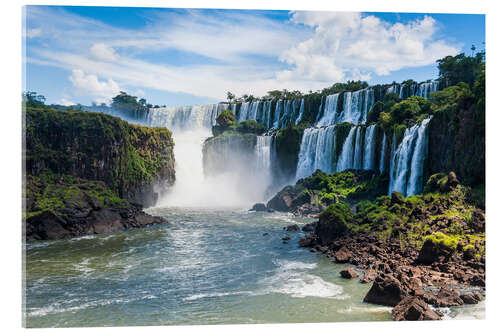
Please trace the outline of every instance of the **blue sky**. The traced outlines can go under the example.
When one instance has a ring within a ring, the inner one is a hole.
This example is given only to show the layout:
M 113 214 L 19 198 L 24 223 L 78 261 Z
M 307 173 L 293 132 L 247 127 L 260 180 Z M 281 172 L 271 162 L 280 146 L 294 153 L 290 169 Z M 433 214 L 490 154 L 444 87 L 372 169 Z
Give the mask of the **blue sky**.
M 25 12 L 25 26 L 24 30 L 26 75 L 25 90 L 35 91 L 46 96 L 48 103 L 72 104 L 106 103 L 121 90 L 146 99 L 153 104 L 180 105 L 213 103 L 224 100 L 227 90 L 239 95 L 248 93 L 260 96 L 273 89 L 296 89 L 304 92 L 325 88 L 336 82 L 361 79 L 373 84 L 412 79 L 419 81 L 436 78 L 438 74 L 435 62 L 439 58 L 464 52 L 470 54 L 470 45 L 475 44 L 479 51 L 484 48 L 484 15 L 326 12 L 295 12 L 281 11 L 166 9 L 152 8 L 27 6 Z

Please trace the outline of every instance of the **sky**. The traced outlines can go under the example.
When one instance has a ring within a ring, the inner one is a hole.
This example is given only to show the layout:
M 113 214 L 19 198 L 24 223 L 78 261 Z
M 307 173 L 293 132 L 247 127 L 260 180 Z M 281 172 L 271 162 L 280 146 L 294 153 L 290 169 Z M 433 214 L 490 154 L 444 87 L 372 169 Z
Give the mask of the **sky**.
M 146 99 L 149 103 L 170 106 L 209 104 L 225 100 L 227 90 L 237 95 L 250 94 L 261 96 L 274 89 L 313 91 L 349 80 L 363 80 L 371 84 L 399 82 L 409 79 L 424 81 L 439 76 L 435 60 L 464 52 L 470 56 L 472 43 L 479 51 L 485 48 L 485 15 L 352 12 L 188 9 L 58 6 L 25 6 L 23 31 L 25 76 L 23 89 L 44 95 L 49 103 L 67 105 L 76 104 L 107 103 L 121 91 Z

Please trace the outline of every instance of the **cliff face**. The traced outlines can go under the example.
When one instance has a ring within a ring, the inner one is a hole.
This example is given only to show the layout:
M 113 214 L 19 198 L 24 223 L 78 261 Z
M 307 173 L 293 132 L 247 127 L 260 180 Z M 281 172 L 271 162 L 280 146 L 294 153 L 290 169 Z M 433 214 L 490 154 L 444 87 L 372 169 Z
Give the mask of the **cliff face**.
M 484 105 L 476 103 L 472 98 L 461 100 L 456 109 L 449 112 L 436 112 L 429 126 L 429 151 L 427 165 L 428 175 L 440 172 L 445 172 L 454 171 L 462 182 L 468 185 L 475 186 L 485 183 L 485 114 Z
M 26 112 L 26 148 L 25 157 L 26 173 L 35 177 L 47 172 L 103 182 L 120 197 L 147 206 L 154 205 L 158 197 L 159 185 L 172 185 L 175 179 L 173 148 L 174 144 L 169 130 L 165 128 L 151 128 L 129 124 L 117 118 L 99 113 L 28 108 Z
M 256 143 L 256 135 L 248 133 L 244 134 L 231 132 L 227 132 L 221 135 L 207 139 L 203 146 L 203 167 L 205 175 L 211 176 L 227 172 L 236 172 L 249 174 L 255 164 L 254 151 Z

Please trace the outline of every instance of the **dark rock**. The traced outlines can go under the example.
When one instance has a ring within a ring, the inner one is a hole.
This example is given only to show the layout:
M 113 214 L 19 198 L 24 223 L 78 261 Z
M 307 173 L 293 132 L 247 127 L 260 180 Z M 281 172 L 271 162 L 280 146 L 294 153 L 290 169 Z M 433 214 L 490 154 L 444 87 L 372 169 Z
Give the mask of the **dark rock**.
M 340 272 L 341 277 L 345 278 L 346 279 L 350 279 L 358 277 L 359 275 L 355 270 L 351 268 L 348 268 L 341 271 Z
M 255 204 L 254 204 L 252 208 L 251 207 L 250 211 L 256 211 L 258 212 L 267 211 L 267 208 L 265 204 L 263 203 L 257 203 Z
M 435 311 L 429 308 L 429 307 L 423 300 L 418 297 L 412 296 L 408 296 L 401 301 L 393 308 L 392 313 L 394 320 L 399 321 L 411 321 L 434 320 L 440 320 L 441 318 L 439 314 Z
M 302 231 L 307 232 L 314 232 L 315 228 L 316 228 L 317 222 L 315 222 L 307 224 L 302 227 Z
M 299 246 L 302 247 L 310 247 L 316 244 L 316 237 L 313 235 L 306 235 L 299 240 Z
M 269 209 L 268 207 L 267 212 L 272 213 L 276 212 L 275 211 L 274 209 L 270 208 Z
M 484 211 L 480 209 L 475 209 L 472 213 L 470 224 L 470 226 L 474 231 L 479 232 L 484 232 L 485 228 L 485 216 Z
M 376 271 L 372 269 L 366 269 L 363 276 L 360 280 L 361 283 L 368 283 L 374 281 L 377 275 Z
M 391 275 L 382 275 L 377 276 L 371 288 L 366 295 L 364 299 L 364 302 L 390 306 L 394 306 L 404 299 L 406 293 L 403 288 L 400 282 Z
M 286 236 L 287 237 L 283 237 L 282 240 L 287 241 L 291 239 L 290 237 Z
M 299 231 L 300 229 L 298 225 L 296 224 L 291 224 L 293 225 L 288 225 L 285 229 L 286 231 L 295 232 Z
M 476 298 L 474 294 L 462 294 L 464 295 L 460 295 L 460 297 L 464 303 L 465 304 L 476 304 L 481 300 L 477 298 Z
M 265 236 L 270 235 L 266 232 L 262 234 L 264 235 L 262 236 Z
M 394 204 L 403 205 L 405 202 L 405 200 L 402 194 L 398 192 L 394 191 L 391 194 L 391 205 L 396 205 Z
M 434 306 L 441 307 L 458 306 L 464 304 L 464 302 L 460 297 L 460 295 L 458 291 L 443 287 L 441 287 L 437 295 L 434 302 L 433 303 Z
M 345 247 L 342 247 L 342 248 L 334 253 L 334 257 L 337 263 L 347 263 L 351 259 L 353 255 L 352 252 Z
M 431 239 L 427 239 L 424 243 L 422 247 L 416 260 L 417 263 L 427 264 L 431 264 L 437 261 L 441 261 L 449 259 L 455 251 L 455 249 L 446 247 L 441 244 L 435 242 Z

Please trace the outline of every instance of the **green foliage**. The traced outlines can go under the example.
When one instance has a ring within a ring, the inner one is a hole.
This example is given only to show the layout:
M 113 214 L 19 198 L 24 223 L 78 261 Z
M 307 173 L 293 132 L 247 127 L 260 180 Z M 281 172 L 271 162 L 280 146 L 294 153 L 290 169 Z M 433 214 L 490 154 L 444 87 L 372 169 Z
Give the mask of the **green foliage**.
M 159 177 L 174 177 L 173 142 L 170 131 L 165 128 L 153 128 L 137 125 L 131 125 L 115 117 L 99 113 L 75 111 L 66 111 L 50 109 L 26 108 L 26 167 L 27 173 L 35 176 L 48 172 L 62 175 L 67 174 L 92 180 L 103 180 L 116 194 L 123 195 L 133 189 L 151 183 Z
M 439 113 L 441 112 L 450 115 L 456 113 L 457 110 L 459 110 L 464 101 L 472 98 L 472 94 L 469 87 L 466 83 L 461 82 L 456 85 L 446 88 L 440 91 L 435 92 L 431 94 L 432 105 L 432 109 L 434 113 Z
M 385 107 L 383 102 L 381 101 L 377 101 L 370 110 L 367 115 L 367 120 L 365 121 L 369 124 L 370 123 L 374 123 L 378 121 L 381 113 L 384 111 Z
M 114 97 L 112 99 L 111 107 L 122 112 L 124 114 L 131 117 L 135 117 L 135 118 L 139 117 L 143 114 L 148 111 L 148 105 L 146 100 L 142 97 L 138 102 L 137 99 L 139 97 L 128 95 L 125 91 L 120 91 L 120 93 Z
M 425 98 L 417 96 L 412 96 L 398 103 L 394 104 L 390 110 L 391 120 L 396 123 L 401 123 L 406 120 L 411 119 L 422 114 L 429 113 L 431 104 L 429 100 Z
M 236 123 L 234 115 L 232 111 L 230 110 L 223 110 L 216 119 L 216 123 L 217 125 L 222 127 L 223 128 L 228 128 L 232 126 Z
M 47 211 L 51 211 L 59 215 L 73 215 L 75 210 L 79 211 L 81 209 L 93 205 L 105 208 L 120 208 L 128 205 L 127 201 L 119 197 L 108 187 L 102 181 L 91 181 L 67 175 L 54 174 L 50 172 L 46 172 L 37 177 L 33 176 L 27 176 L 26 189 L 27 200 L 25 217 L 29 217 Z
M 433 234 L 425 237 L 424 241 L 430 240 L 433 244 L 444 250 L 446 250 L 450 252 L 454 252 L 456 250 L 458 242 L 458 238 L 449 236 L 441 232 L 437 232 Z
M 26 91 L 27 92 L 23 92 L 22 97 L 23 104 L 27 106 L 34 107 L 41 107 L 45 104 L 46 98 L 42 95 L 37 94 L 36 92 Z
M 467 56 L 463 53 L 455 56 L 448 56 L 441 59 L 437 60 L 439 72 L 439 77 L 441 84 L 445 87 L 456 85 L 460 82 L 465 82 L 471 87 L 481 74 L 483 67 L 485 56 L 485 52 L 479 52 L 474 56 Z
M 347 83 L 336 83 L 332 85 L 332 86 L 328 88 L 324 88 L 321 92 L 321 95 L 325 96 L 328 95 L 349 91 L 355 91 L 363 89 L 367 87 L 368 87 L 368 83 L 364 81 L 358 81 L 347 81 Z
M 236 131 L 243 134 L 248 133 L 259 135 L 263 134 L 266 130 L 266 126 L 264 124 L 256 122 L 255 120 L 248 120 L 240 122 L 236 126 Z

